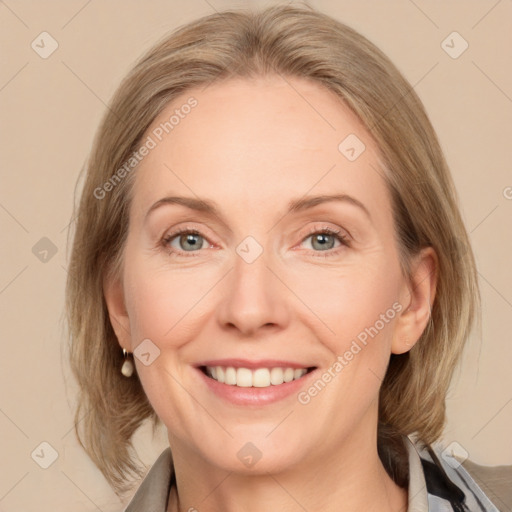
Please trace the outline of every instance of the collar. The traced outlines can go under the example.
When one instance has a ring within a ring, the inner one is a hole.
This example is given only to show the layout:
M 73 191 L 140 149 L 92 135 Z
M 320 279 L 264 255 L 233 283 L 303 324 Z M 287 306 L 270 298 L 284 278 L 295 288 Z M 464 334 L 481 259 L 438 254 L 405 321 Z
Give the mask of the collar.
M 171 448 L 167 447 L 160 455 L 152 466 L 140 485 L 132 499 L 123 512 L 137 512 L 146 511 L 159 512 L 166 512 L 167 508 L 169 494 L 171 486 L 174 482 L 174 475 Z
M 409 437 L 403 435 L 404 443 L 408 451 L 409 473 L 408 502 L 408 508 L 407 512 L 429 512 L 428 497 L 427 487 L 424 473 L 420 456 L 415 446 Z
M 420 459 L 427 491 L 428 511 L 433 512 L 449 511 L 460 512 L 500 512 L 472 477 L 457 458 L 450 451 L 449 447 L 445 448 L 443 442 L 436 442 L 429 446 L 421 443 L 415 443 L 413 447 Z
M 470 511 L 499 512 L 458 461 L 444 452 L 439 444 L 424 446 L 417 443 L 407 436 L 402 436 L 408 452 L 409 474 L 408 499 L 408 512 L 435 512 L 448 511 L 461 512 Z M 172 456 L 170 446 L 163 451 L 150 469 L 124 512 L 137 512 L 149 510 L 156 512 L 166 512 L 171 485 L 175 485 Z

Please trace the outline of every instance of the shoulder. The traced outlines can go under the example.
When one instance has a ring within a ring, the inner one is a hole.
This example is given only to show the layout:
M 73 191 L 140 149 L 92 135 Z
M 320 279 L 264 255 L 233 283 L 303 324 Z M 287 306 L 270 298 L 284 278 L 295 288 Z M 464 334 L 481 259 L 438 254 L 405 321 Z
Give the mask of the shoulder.
M 452 453 L 450 449 L 438 442 L 428 446 L 416 444 L 425 476 L 427 488 L 433 496 L 445 498 L 451 502 L 456 502 L 472 511 L 507 511 L 512 510 L 512 465 L 502 466 L 482 466 L 468 459 L 462 460 Z
M 476 464 L 468 459 L 461 463 L 463 467 L 494 504 L 501 510 L 512 510 L 512 465 L 500 466 L 487 466 Z

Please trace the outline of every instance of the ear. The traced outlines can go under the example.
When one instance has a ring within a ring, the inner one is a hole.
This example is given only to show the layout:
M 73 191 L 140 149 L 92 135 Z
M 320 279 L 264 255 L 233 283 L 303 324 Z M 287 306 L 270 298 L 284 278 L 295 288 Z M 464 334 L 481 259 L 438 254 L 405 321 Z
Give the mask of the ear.
M 409 351 L 419 339 L 426 328 L 431 316 L 431 310 L 434 300 L 436 291 L 438 271 L 438 260 L 437 255 L 432 247 L 425 247 L 413 259 L 410 266 L 410 276 L 405 282 L 400 295 L 400 303 L 403 307 L 396 322 L 391 353 L 400 354 Z
M 121 277 L 117 277 L 109 276 L 104 279 L 103 286 L 103 291 L 107 307 L 109 314 L 109 318 L 121 348 L 125 349 L 129 352 L 133 352 L 130 330 L 130 324 L 128 315 L 125 304 L 124 291 Z

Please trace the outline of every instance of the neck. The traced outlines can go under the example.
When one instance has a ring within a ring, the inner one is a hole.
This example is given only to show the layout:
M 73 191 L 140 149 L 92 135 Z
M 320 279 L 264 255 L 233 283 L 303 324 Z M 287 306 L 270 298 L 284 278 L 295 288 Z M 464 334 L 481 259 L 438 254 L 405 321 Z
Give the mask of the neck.
M 280 510 L 284 512 L 314 511 L 331 512 L 362 510 L 369 512 L 406 512 L 408 496 L 407 490 L 396 485 L 386 472 L 378 456 L 375 430 L 371 432 L 359 432 L 354 436 L 341 442 L 339 446 L 328 453 L 311 453 L 300 464 L 279 473 L 266 472 L 262 474 L 247 475 L 224 470 L 209 463 L 176 441 L 171 443 L 177 487 L 173 487 L 169 501 L 168 512 L 198 511 L 203 512 L 233 512 L 241 510 L 248 512 L 258 512 L 262 510 Z

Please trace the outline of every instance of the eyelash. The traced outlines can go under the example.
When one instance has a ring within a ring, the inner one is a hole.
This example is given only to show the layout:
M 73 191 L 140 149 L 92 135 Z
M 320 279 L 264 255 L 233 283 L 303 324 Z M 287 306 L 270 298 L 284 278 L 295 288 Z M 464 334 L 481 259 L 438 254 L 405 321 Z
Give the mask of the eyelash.
M 307 236 L 302 239 L 302 243 L 307 239 L 313 235 L 318 234 L 327 234 L 333 236 L 340 242 L 341 246 L 335 249 L 330 249 L 322 251 L 313 251 L 313 255 L 316 257 L 320 257 L 325 258 L 329 257 L 336 256 L 345 248 L 350 246 L 350 244 L 347 236 L 343 235 L 341 230 L 340 230 L 325 226 L 321 229 L 316 228 L 312 228 Z
M 303 238 L 301 243 L 313 235 L 318 234 L 326 234 L 334 236 L 341 244 L 341 246 L 335 249 L 330 249 L 323 251 L 312 251 L 314 256 L 323 258 L 335 256 L 345 247 L 351 247 L 347 237 L 342 234 L 341 230 L 334 229 L 330 227 L 324 227 L 321 229 L 313 228 L 306 237 Z M 199 251 L 191 251 L 189 255 L 184 251 L 176 251 L 175 249 L 171 249 L 169 243 L 175 238 L 183 234 L 191 234 L 200 236 L 207 241 L 207 239 L 201 232 L 196 229 L 190 228 L 183 228 L 164 236 L 161 242 L 162 245 L 169 255 L 175 255 L 181 252 L 185 253 L 184 257 L 193 257 L 198 256 L 193 252 L 201 252 Z
M 182 234 L 191 234 L 198 235 L 202 237 L 206 240 L 206 239 L 198 230 L 191 228 L 182 228 L 165 236 L 162 240 L 162 244 L 164 248 L 170 256 L 175 255 L 176 253 L 180 254 L 174 249 L 170 248 L 170 242 L 175 238 Z M 195 257 L 195 254 L 185 254 L 185 257 Z M 191 251 L 192 253 L 197 251 Z

